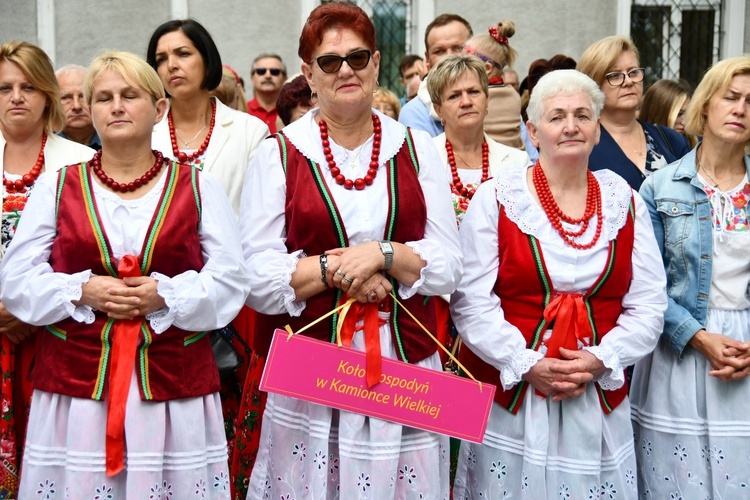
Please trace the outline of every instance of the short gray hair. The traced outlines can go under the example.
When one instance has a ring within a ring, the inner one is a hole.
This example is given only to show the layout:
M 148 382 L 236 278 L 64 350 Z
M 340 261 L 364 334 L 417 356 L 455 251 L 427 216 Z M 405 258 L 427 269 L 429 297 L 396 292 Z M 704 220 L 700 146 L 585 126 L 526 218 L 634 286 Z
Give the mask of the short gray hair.
M 597 120 L 604 105 L 605 97 L 598 84 L 588 76 L 576 70 L 557 70 L 545 74 L 537 83 L 531 96 L 527 110 L 528 120 L 538 126 L 544 113 L 545 101 L 555 96 L 562 94 L 567 95 L 577 93 L 583 93 L 589 97 L 595 118 Z
M 58 77 L 64 74 L 77 72 L 81 74 L 85 75 L 88 70 L 87 68 L 81 65 L 75 64 L 70 64 L 62 67 L 58 69 L 55 73 L 56 77 Z
M 280 55 L 273 53 L 262 53 L 257 56 L 254 59 L 251 66 L 251 74 L 255 71 L 256 63 L 261 59 L 268 58 L 272 58 L 277 59 L 281 63 L 282 67 L 282 72 L 285 77 L 287 75 L 287 71 L 286 66 L 283 60 Z

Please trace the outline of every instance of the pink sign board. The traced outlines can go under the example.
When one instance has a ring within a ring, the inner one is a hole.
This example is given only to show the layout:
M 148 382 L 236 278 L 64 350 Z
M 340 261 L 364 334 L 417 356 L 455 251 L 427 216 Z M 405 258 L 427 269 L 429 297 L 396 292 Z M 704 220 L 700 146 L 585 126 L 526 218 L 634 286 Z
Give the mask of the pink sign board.
M 260 386 L 262 390 L 365 415 L 478 443 L 482 442 L 493 402 L 496 386 L 477 382 L 448 373 L 423 368 L 396 360 L 383 358 L 380 382 L 368 390 L 365 379 L 365 353 L 360 351 L 299 335 L 290 336 L 286 331 L 277 329 L 272 342 Z

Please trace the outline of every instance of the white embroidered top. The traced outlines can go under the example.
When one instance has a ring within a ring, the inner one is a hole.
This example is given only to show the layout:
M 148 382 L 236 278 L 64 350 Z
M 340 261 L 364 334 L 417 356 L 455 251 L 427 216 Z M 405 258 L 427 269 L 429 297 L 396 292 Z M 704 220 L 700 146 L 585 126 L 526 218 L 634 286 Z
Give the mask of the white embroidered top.
M 289 314 L 297 317 L 304 309 L 306 301 L 296 301 L 290 281 L 302 252 L 287 253 L 285 242 L 285 212 L 286 182 L 276 139 L 263 141 L 259 147 L 245 181 L 240 209 L 240 229 L 244 253 L 250 273 L 252 291 L 247 300 L 247 305 L 264 314 Z M 424 239 L 407 243 L 427 264 L 421 271 L 420 277 L 412 286 L 400 285 L 399 292 L 406 299 L 417 293 L 429 296 L 452 293 L 461 275 L 462 263 L 447 174 L 430 137 L 424 132 L 412 130 L 414 145 L 420 168 L 418 177 L 423 191 L 427 208 L 427 220 Z M 327 184 L 346 228 L 350 245 L 383 239 L 388 211 L 387 179 L 383 165 L 398 152 L 405 140 L 406 128 L 401 124 L 379 113 L 382 129 L 380 168 L 374 183 L 361 191 L 349 190 L 335 183 L 325 160 L 316 119 L 317 108 L 283 129 L 287 138 L 305 157 L 320 164 L 323 179 Z M 371 157 L 373 139 L 371 135 L 359 152 L 347 151 L 330 139 L 330 146 L 337 165 L 341 165 L 342 172 L 348 179 L 361 178 L 366 174 Z M 316 221 L 310 220 L 310 229 L 314 232 Z M 355 168 L 350 168 L 353 157 L 356 163 Z
M 530 192 L 527 179 L 527 167 L 509 169 L 498 178 L 481 186 L 474 197 L 461 226 L 460 238 L 464 254 L 464 276 L 451 301 L 451 311 L 454 322 L 465 343 L 482 359 L 500 371 L 502 385 L 506 390 L 518 383 L 526 372 L 543 356 L 543 352 L 526 349 L 526 342 L 520 331 L 505 320 L 500 299 L 493 291 L 499 269 L 498 242 L 502 235 L 498 234 L 499 203 L 504 206 L 508 217 L 525 233 L 534 236 L 539 242 L 555 290 L 568 293 L 585 293 L 600 275 L 606 262 L 609 242 L 625 224 L 632 195 L 635 199 L 635 237 L 632 261 L 633 277 L 629 291 L 623 298 L 623 312 L 616 327 L 605 336 L 599 346 L 584 347 L 600 359 L 608 369 L 598 381 L 604 389 L 616 389 L 624 383 L 623 369 L 647 354 L 655 347 L 663 325 L 663 313 L 666 308 L 665 276 L 648 211 L 639 195 L 633 192 L 622 178 L 607 170 L 595 172 L 601 190 L 603 205 L 602 236 L 592 248 L 581 251 L 567 245 L 549 222 L 546 214 Z M 593 238 L 596 225 L 594 220 L 579 241 L 588 242 Z

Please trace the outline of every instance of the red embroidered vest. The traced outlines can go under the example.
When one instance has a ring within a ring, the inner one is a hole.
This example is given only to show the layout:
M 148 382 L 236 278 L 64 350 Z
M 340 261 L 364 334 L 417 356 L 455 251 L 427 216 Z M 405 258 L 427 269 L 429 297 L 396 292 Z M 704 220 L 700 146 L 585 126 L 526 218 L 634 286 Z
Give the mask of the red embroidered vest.
M 276 137 L 279 143 L 282 165 L 286 165 L 286 246 L 290 253 L 301 249 L 308 255 L 317 255 L 334 248 L 349 246 L 346 229 L 327 185 L 323 179 L 319 165 L 308 159 L 280 132 Z M 402 243 L 423 239 L 427 216 L 425 200 L 418 178 L 419 167 L 410 132 L 407 130 L 406 139 L 398 153 L 381 168 L 379 174 L 387 176 L 389 209 L 384 239 Z M 289 324 L 295 331 L 335 308 L 342 296 L 340 289 L 329 289 L 306 300 L 306 306 L 300 317 L 285 315 L 258 315 L 255 332 L 254 350 L 262 356 L 266 355 L 275 329 Z M 392 303 L 390 325 L 394 343 L 399 360 L 414 363 L 429 357 L 438 347 L 397 304 Z M 435 308 L 431 301 L 438 299 L 417 294 L 409 299 L 399 299 L 410 312 L 430 331 L 436 331 Z M 335 342 L 338 314 L 334 314 L 330 318 L 307 330 L 302 334 L 325 341 Z M 397 295 L 398 283 L 391 278 L 393 289 Z
M 494 291 L 500 298 L 505 319 L 523 333 L 528 349 L 538 350 L 542 344 L 542 337 L 545 331 L 552 327 L 544 319 L 544 310 L 556 294 L 544 262 L 541 246 L 535 237 L 523 233 L 506 215 L 505 208 L 500 206 L 499 231 L 503 236 L 499 243 L 499 269 Z M 629 288 L 632 275 L 631 261 L 634 238 L 634 212 L 632 203 L 626 223 L 609 245 L 609 251 L 605 268 L 590 289 L 583 295 L 593 336 L 590 345 L 598 345 L 603 337 L 615 326 L 622 311 L 622 299 Z M 496 402 L 513 413 L 518 413 L 529 384 L 523 380 L 508 391 L 504 391 L 499 383 L 500 373 L 493 367 L 482 360 L 465 345 L 460 352 L 460 361 L 478 380 L 498 385 L 495 397 Z M 622 402 L 628 393 L 627 383 L 615 391 L 603 390 L 595 381 L 603 411 L 608 414 Z
M 70 318 L 48 326 L 40 332 L 32 377 L 35 389 L 76 397 L 103 400 L 107 391 L 110 368 L 112 321 L 104 313 L 96 312 L 94 324 L 79 323 Z M 142 399 L 161 401 L 206 395 L 218 391 L 220 387 L 218 375 L 207 332 L 187 332 L 173 326 L 160 334 L 154 334 L 145 318 L 142 322 L 135 367 Z M 155 271 L 171 277 L 189 270 L 200 271 L 204 265 L 198 231 L 201 208 L 197 169 L 173 163 L 168 169 L 164 189 L 148 229 L 139 259 L 142 274 L 146 276 Z M 90 269 L 94 275 L 117 276 L 117 266 L 96 206 L 90 174 L 84 163 L 64 168 L 58 173 L 57 234 L 53 242 L 49 263 L 55 271 L 70 274 Z

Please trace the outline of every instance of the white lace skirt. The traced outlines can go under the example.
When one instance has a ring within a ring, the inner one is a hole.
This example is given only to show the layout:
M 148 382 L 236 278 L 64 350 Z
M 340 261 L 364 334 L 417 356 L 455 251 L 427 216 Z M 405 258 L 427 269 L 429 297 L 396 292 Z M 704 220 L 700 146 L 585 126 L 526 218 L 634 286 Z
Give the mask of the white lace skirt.
M 275 394 L 269 394 L 263 418 L 259 450 L 248 488 L 247 499 L 371 499 L 376 500 L 399 499 L 419 499 L 440 500 L 449 498 L 449 439 L 445 436 L 420 430 Z M 389 327 L 386 323 L 380 327 L 381 351 L 384 357 L 396 358 Z M 415 365 L 436 370 L 442 369 L 438 353 Z M 364 351 L 363 332 L 356 332 L 352 346 Z
M 750 378 L 725 383 L 707 374 L 711 368 L 705 357 L 690 346 L 686 346 L 681 360 L 676 357 L 667 343 L 662 338 L 653 354 L 636 365 L 631 393 L 639 472 L 639 487 L 644 498 L 725 499 L 750 499 Z M 709 310 L 706 329 L 710 332 L 719 332 L 726 336 L 746 342 L 750 339 L 750 311 Z
M 156 500 L 202 498 L 229 498 L 229 484 L 226 442 L 219 394 L 161 402 L 141 401 L 134 372 L 127 401 L 125 428 L 125 469 L 113 477 L 107 477 L 105 471 L 106 402 L 35 391 L 32 399 L 21 479 L 19 499 L 94 499 L 99 500 L 132 499 Z
M 602 411 L 595 384 L 588 384 L 586 392 L 578 398 L 557 402 L 537 396 L 530 386 L 517 415 L 494 403 L 483 444 L 462 441 L 453 493 L 455 499 L 504 499 L 508 498 L 549 499 L 637 499 L 635 470 L 636 469 L 629 404 L 627 398 L 608 416 Z

